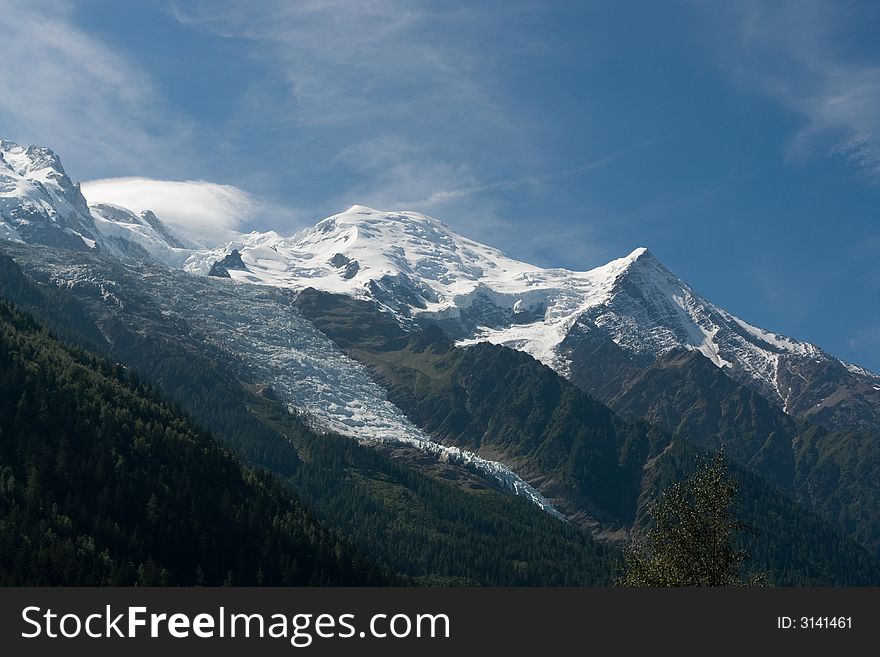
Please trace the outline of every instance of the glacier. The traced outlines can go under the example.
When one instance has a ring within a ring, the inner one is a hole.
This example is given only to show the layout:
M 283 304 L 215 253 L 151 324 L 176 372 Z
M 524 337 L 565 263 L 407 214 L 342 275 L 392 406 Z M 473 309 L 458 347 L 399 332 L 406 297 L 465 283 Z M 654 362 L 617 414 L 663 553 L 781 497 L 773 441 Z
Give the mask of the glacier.
M 270 384 L 276 397 L 320 432 L 332 432 L 370 444 L 385 443 L 409 445 L 444 461 L 470 468 L 496 482 L 502 489 L 524 497 L 556 518 L 565 518 L 547 499 L 504 464 L 483 458 L 463 449 L 441 445 L 417 427 L 393 404 L 365 366 L 347 356 L 292 305 L 293 298 L 287 290 L 211 277 L 201 277 L 147 262 L 119 263 L 99 254 L 68 253 L 52 249 L 29 250 L 25 247 L 12 247 L 9 251 L 26 272 L 55 285 L 101 300 L 107 311 L 119 321 L 138 327 L 152 321 L 150 313 L 158 309 L 164 319 L 178 326 L 185 326 L 194 338 L 216 348 L 241 368 L 242 378 L 253 384 Z

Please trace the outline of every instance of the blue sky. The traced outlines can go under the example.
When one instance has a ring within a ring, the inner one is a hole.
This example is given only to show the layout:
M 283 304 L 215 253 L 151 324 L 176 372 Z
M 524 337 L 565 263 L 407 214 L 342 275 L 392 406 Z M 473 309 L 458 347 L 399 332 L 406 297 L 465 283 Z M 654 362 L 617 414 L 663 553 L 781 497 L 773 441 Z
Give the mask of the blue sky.
M 420 210 L 442 219 L 458 231 L 536 264 L 585 270 L 644 245 L 712 301 L 757 325 L 817 343 L 836 355 L 880 371 L 880 22 L 880 3 L 799 1 L 529 2 L 274 1 L 234 2 L 0 0 L 5 59 L 0 71 L 0 134 L 21 142 L 49 145 L 61 155 L 72 178 L 83 180 L 128 178 L 103 184 L 108 193 L 149 194 L 157 210 L 180 221 L 205 222 L 205 207 L 215 227 L 290 232 L 354 204 Z

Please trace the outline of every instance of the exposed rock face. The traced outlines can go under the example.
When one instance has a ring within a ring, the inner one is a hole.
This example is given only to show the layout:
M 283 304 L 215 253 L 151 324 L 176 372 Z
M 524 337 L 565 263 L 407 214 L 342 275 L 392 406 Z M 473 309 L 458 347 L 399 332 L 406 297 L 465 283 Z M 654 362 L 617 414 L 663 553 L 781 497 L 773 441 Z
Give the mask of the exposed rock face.
M 209 276 L 230 278 L 229 270 L 247 271 L 247 267 L 242 260 L 240 252 L 235 249 L 221 260 L 215 262 L 208 273 Z

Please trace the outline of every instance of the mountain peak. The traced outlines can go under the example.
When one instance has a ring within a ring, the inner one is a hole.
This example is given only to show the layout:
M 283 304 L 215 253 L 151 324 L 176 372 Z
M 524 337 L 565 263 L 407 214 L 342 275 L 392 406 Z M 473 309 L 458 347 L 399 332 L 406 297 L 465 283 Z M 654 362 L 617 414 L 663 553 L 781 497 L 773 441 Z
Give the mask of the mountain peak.
M 417 212 L 403 210 L 385 211 L 358 204 L 352 206 L 345 211 L 329 217 L 319 222 L 314 228 L 322 227 L 326 231 L 328 225 L 340 225 L 373 226 L 377 227 L 386 226 L 390 227 L 412 225 L 433 226 L 449 232 L 450 230 L 443 222 L 435 218 Z
M 626 256 L 620 260 L 625 263 L 630 267 L 634 267 L 638 269 L 652 268 L 657 270 L 661 270 L 667 273 L 671 273 L 659 259 L 646 247 L 638 247 Z
M 53 151 L 47 147 L 31 145 L 24 146 L 9 140 L 0 140 L 0 155 L 10 168 L 18 174 L 23 176 L 49 168 L 61 176 L 66 176 L 59 156 Z
M 633 262 L 634 262 L 645 256 L 649 257 L 653 257 L 648 248 L 646 247 L 638 247 L 629 254 L 624 258 Z
M 658 284 L 680 286 L 684 283 L 674 274 L 646 247 L 638 247 L 626 256 L 609 264 L 616 263 L 620 271 L 617 282 L 622 285 L 625 281 Z
M 638 247 L 625 256 L 611 261 L 604 267 L 619 280 L 634 272 L 660 268 L 665 271 L 665 267 L 654 256 L 647 247 Z
M 80 189 L 65 173 L 59 157 L 49 148 L 36 146 L 23 146 L 9 140 L 0 140 L 0 189 L 4 190 L 0 198 L 0 235 L 5 239 L 63 247 L 79 250 L 93 248 L 101 241 Z
M 175 235 L 153 212 L 148 210 L 138 213 L 119 205 L 108 203 L 97 203 L 89 207 L 97 229 L 103 237 L 109 250 L 116 255 L 125 255 L 130 250 L 127 244 L 132 244 L 136 251 L 138 246 L 155 259 L 171 266 L 180 266 L 190 254 L 189 246 Z
M 26 148 L 11 140 L 4 139 L 0 139 L 0 154 L 11 153 L 23 153 L 26 149 Z
M 365 215 L 378 214 L 382 214 L 382 211 L 376 209 L 371 207 L 359 204 L 354 204 L 343 213 L 341 214 L 361 214 Z

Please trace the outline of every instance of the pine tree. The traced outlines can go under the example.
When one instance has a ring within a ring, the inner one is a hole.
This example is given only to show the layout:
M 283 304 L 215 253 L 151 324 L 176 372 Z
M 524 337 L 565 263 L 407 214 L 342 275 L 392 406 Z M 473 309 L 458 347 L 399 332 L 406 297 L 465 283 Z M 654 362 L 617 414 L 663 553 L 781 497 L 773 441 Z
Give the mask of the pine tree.
M 647 587 L 706 586 L 746 586 L 763 584 L 763 578 L 743 579 L 742 570 L 748 555 L 734 546 L 735 533 L 748 528 L 734 516 L 733 507 L 738 482 L 728 473 L 725 454 L 722 449 L 713 459 L 703 461 L 692 476 L 684 482 L 676 482 L 666 489 L 650 510 L 651 522 L 644 541 L 634 541 L 626 553 L 627 571 L 618 583 L 623 586 Z

